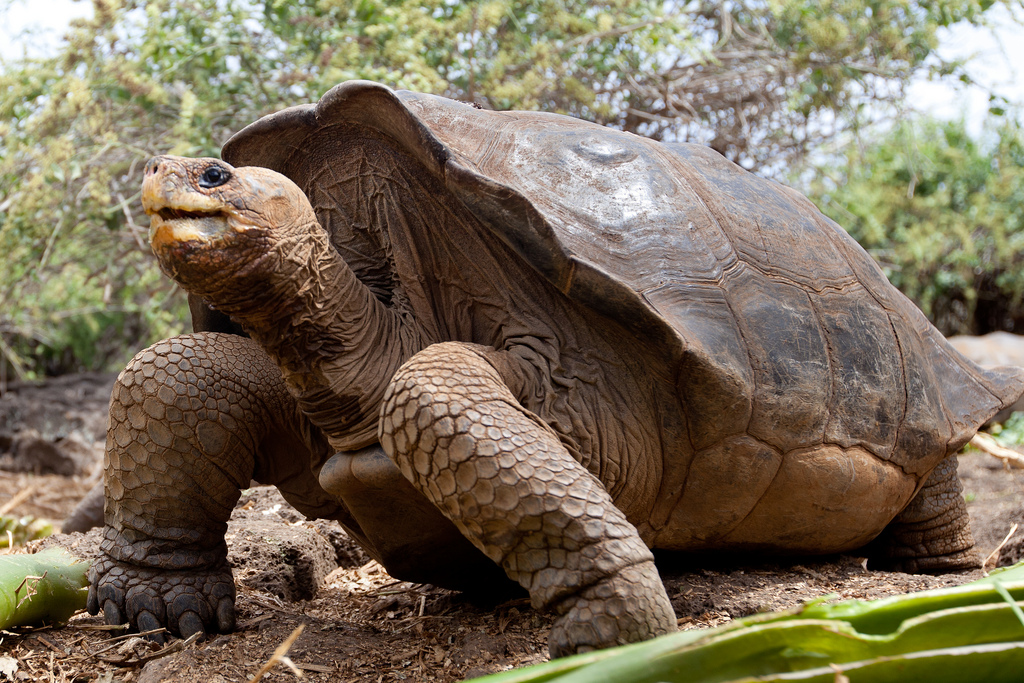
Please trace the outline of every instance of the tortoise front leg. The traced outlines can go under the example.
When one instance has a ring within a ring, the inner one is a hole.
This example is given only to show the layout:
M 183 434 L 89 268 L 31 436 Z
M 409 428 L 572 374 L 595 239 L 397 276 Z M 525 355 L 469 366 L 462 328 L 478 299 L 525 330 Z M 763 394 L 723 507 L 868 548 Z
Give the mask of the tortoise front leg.
M 507 386 L 514 378 L 504 378 L 489 360 L 497 355 L 491 350 L 459 342 L 433 345 L 412 358 L 396 373 L 385 398 L 381 423 L 381 444 L 405 475 L 475 545 L 529 591 L 535 608 L 554 608 L 561 616 L 550 634 L 549 647 L 553 657 L 645 639 L 675 630 L 675 617 L 648 548 L 596 478 L 571 457 L 554 432 L 520 404 Z
M 105 555 L 91 567 L 88 609 L 93 615 L 102 610 L 109 624 L 127 623 L 142 631 L 164 626 L 183 637 L 199 631 L 231 631 L 234 627 L 234 586 L 224 538 L 227 521 L 242 489 L 253 480 L 277 484 L 288 498 L 291 491 L 300 494 L 301 512 L 335 518 L 338 506 L 318 486 L 310 467 L 311 435 L 300 434 L 297 410 L 274 363 L 251 340 L 228 334 L 200 333 L 164 340 L 139 353 L 119 376 L 112 393 L 105 460 L 106 526 L 101 547 Z

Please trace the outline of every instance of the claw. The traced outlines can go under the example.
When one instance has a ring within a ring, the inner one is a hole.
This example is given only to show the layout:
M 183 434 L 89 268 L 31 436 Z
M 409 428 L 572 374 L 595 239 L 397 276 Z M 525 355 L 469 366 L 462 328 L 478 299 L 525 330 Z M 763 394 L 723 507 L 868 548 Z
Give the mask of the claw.
M 136 621 L 144 613 L 149 613 L 153 621 L 160 626 L 166 623 L 166 608 L 162 596 L 155 591 L 141 586 L 137 586 L 128 590 L 124 605 L 130 620 Z M 139 630 L 149 630 L 142 627 L 139 622 Z
M 235 630 L 235 617 L 234 600 L 233 596 L 229 598 L 222 598 L 219 603 L 217 609 L 217 618 L 218 630 L 222 633 L 229 633 Z
M 181 638 L 187 638 L 196 633 L 206 634 L 203 623 L 198 614 L 192 611 L 188 611 L 181 615 L 178 621 L 179 630 Z
M 94 580 L 90 579 L 90 584 L 88 588 L 87 601 L 86 608 L 89 614 L 94 615 L 99 614 L 100 608 Z
M 124 603 L 125 595 L 124 591 L 118 586 L 111 583 L 100 583 L 98 589 L 98 600 L 102 603 L 111 600 L 120 605 Z
M 212 624 L 214 616 L 210 605 L 204 595 L 189 592 L 176 595 L 167 606 L 167 618 L 170 623 L 180 623 L 190 613 L 194 614 L 200 625 L 199 631 L 204 629 L 203 624 Z M 181 638 L 187 638 L 190 633 L 180 632 Z
M 117 603 L 110 599 L 108 599 L 103 602 L 103 610 L 105 622 L 111 625 L 125 624 L 125 620 Z
M 147 610 L 143 610 L 138 613 L 137 618 L 137 625 L 140 632 L 162 629 L 163 627 L 157 617 Z M 150 640 L 159 644 L 164 644 L 167 640 L 167 636 L 165 631 L 149 634 L 145 637 Z

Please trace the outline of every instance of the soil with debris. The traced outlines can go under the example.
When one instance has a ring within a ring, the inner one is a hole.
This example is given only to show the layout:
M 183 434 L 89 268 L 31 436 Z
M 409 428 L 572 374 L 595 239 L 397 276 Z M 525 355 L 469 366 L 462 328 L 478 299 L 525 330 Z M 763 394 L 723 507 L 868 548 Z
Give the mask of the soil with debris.
M 333 523 L 306 520 L 269 487 L 245 491 L 229 526 L 228 543 L 238 591 L 238 631 L 194 643 L 174 641 L 164 647 L 104 629 L 101 618 L 81 613 L 63 627 L 0 632 L 0 661 L 17 663 L 12 680 L 216 683 L 250 681 L 299 626 L 303 629 L 286 654 L 308 681 L 456 681 L 544 661 L 551 616 L 531 609 L 525 595 L 503 593 L 471 600 L 457 592 L 393 580 Z M 113 376 L 82 374 L 41 385 L 12 385 L 0 399 L 0 509 L 6 514 L 29 515 L 59 523 L 101 475 L 106 402 Z M 781 560 L 748 556 L 695 558 L 663 553 L 657 560 L 682 629 L 705 628 L 760 611 L 788 608 L 822 596 L 870 599 L 898 593 L 959 584 L 981 577 L 981 570 L 934 576 L 869 571 L 860 557 L 838 556 Z M 993 553 L 1015 522 L 1024 527 L 1024 470 L 1011 470 L 989 455 L 973 452 L 961 456 L 960 468 L 976 540 L 983 555 Z M 96 529 L 86 534 L 58 535 L 29 545 L 33 549 L 57 544 L 84 558 L 96 556 L 99 534 Z M 996 552 L 992 564 L 1007 565 L 1024 557 L 1024 529 Z M 295 681 L 295 674 L 283 663 L 276 663 L 262 681 Z

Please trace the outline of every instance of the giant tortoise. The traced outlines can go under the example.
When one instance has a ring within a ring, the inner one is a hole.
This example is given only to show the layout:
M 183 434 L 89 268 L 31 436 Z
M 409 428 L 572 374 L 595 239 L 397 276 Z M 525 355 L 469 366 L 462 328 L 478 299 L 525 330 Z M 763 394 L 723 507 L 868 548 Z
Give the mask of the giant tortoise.
M 253 123 L 226 142 L 222 160 L 155 157 L 146 168 L 143 194 L 153 248 L 166 274 L 249 337 L 210 332 L 166 340 L 139 354 L 123 372 L 113 394 L 107 451 L 105 557 L 92 570 L 89 609 L 142 629 L 162 624 L 180 634 L 233 628 L 234 591 L 223 535 L 230 509 L 251 478 L 276 485 L 304 514 L 338 519 L 397 578 L 476 588 L 509 577 L 529 591 L 533 605 L 560 614 L 549 640 L 553 656 L 643 639 L 675 629 L 675 618 L 649 549 L 833 554 L 860 549 L 878 565 L 917 571 L 951 570 L 976 564 L 954 455 L 988 417 L 1024 392 L 1022 369 L 981 369 L 956 353 L 852 239 L 797 192 L 746 172 L 704 146 L 656 142 L 558 114 L 487 111 L 443 98 L 350 81 L 334 88 L 316 104 L 287 109 Z

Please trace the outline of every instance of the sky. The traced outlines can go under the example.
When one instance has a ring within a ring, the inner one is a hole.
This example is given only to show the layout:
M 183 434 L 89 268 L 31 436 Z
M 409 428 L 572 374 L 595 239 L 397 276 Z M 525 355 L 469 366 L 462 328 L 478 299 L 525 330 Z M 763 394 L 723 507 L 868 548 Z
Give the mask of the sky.
M 996 33 L 964 25 L 958 25 L 941 32 L 939 54 L 946 59 L 972 57 L 968 73 L 979 83 L 1024 108 L 1024 27 L 1012 24 L 1008 10 L 1000 5 L 992 10 Z M 35 43 L 41 46 L 55 46 L 72 18 L 91 15 L 92 3 L 87 0 L 16 0 L 5 14 L 0 14 L 0 58 L 20 57 L 20 53 L 10 38 L 22 28 L 32 28 L 40 33 Z M 915 109 L 946 119 L 965 117 L 971 132 L 976 135 L 981 134 L 988 105 L 988 92 L 981 88 L 955 88 L 922 80 L 911 85 L 908 99 Z
M 88 0 L 16 0 L 0 17 L 0 55 L 4 58 L 19 57 L 21 53 L 17 46 L 12 45 L 12 37 L 25 27 L 43 32 L 38 43 L 52 45 L 57 43 L 71 19 L 78 17 L 92 16 L 92 3 Z
M 940 34 L 939 54 L 946 59 L 961 59 L 972 57 L 967 71 L 974 80 L 1020 107 L 1024 107 L 1024 26 L 1013 23 L 1008 10 L 1001 5 L 991 9 L 995 32 L 966 25 L 956 25 Z M 921 80 L 912 85 L 908 93 L 908 100 L 915 108 L 940 118 L 950 119 L 964 117 L 975 135 L 979 134 L 988 106 L 988 92 L 980 88 L 954 89 L 948 85 Z

